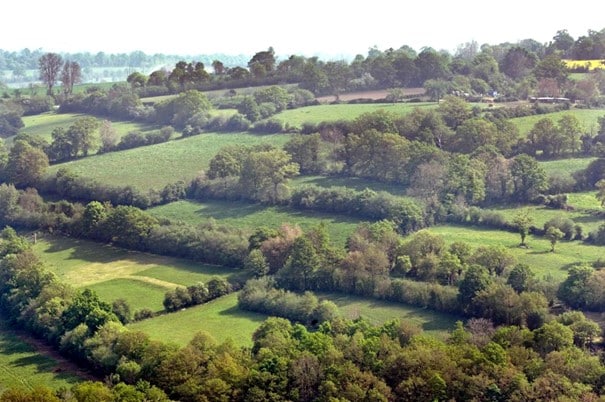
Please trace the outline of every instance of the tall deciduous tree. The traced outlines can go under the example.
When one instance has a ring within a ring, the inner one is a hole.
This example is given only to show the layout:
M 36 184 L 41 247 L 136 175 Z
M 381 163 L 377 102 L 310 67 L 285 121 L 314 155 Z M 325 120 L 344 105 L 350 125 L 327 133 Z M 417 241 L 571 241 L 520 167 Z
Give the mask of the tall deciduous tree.
M 68 60 L 64 63 L 61 74 L 61 79 L 63 87 L 63 91 L 65 95 L 70 95 L 73 93 L 73 89 L 74 85 L 80 83 L 82 78 L 81 69 L 80 65 L 77 62 Z
M 17 140 L 11 149 L 9 156 L 9 160 L 6 167 L 6 178 L 17 186 L 25 186 L 33 184 L 42 177 L 49 165 L 49 161 L 47 156 L 42 150 L 33 147 L 25 141 Z
M 55 84 L 58 79 L 63 63 L 62 59 L 60 55 L 55 53 L 48 53 L 40 57 L 39 62 L 39 66 L 40 78 L 47 88 L 47 94 L 52 96 L 53 92 L 53 88 Z

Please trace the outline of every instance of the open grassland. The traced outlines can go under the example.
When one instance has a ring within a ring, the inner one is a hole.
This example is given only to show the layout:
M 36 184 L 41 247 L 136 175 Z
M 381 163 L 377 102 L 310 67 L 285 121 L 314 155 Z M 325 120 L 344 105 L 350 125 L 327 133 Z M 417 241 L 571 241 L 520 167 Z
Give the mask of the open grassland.
M 410 197 L 405 196 L 405 187 L 397 184 L 391 184 L 360 178 L 351 177 L 323 176 L 299 176 L 291 179 L 291 187 L 295 188 L 307 185 L 312 185 L 324 188 L 337 187 L 346 187 L 358 191 L 369 189 L 377 192 L 384 191 L 394 195 L 405 197 L 411 199 Z
M 574 210 L 570 211 L 548 208 L 541 205 L 530 205 L 518 207 L 512 206 L 505 206 L 488 209 L 502 215 L 506 221 L 512 223 L 515 217 L 523 210 L 527 210 L 533 220 L 532 225 L 539 228 L 543 228 L 544 224 L 550 220 L 558 217 L 570 219 L 575 223 L 582 226 L 584 234 L 586 234 L 597 229 L 601 224 L 605 223 L 604 219 L 593 215 L 589 212 L 575 206 L 576 205 L 570 202 L 569 205 L 574 206 Z
M 219 343 L 231 339 L 237 346 L 252 346 L 252 335 L 256 329 L 268 316 L 262 314 L 241 310 L 237 305 L 237 293 L 232 293 L 205 304 L 182 310 L 174 313 L 162 315 L 149 319 L 130 324 L 129 328 L 147 333 L 151 338 L 165 342 L 171 342 L 183 346 L 190 342 L 196 333 L 202 331 L 209 332 Z
M 598 126 L 598 118 L 605 116 L 605 109 L 571 109 L 569 110 L 561 111 L 552 113 L 515 118 L 511 119 L 511 122 L 517 126 L 521 135 L 526 136 L 536 123 L 540 120 L 546 118 L 550 118 L 556 125 L 561 117 L 567 114 L 574 115 L 579 120 L 583 127 L 584 131 L 592 135 L 596 135 L 596 131 Z
M 564 177 L 568 176 L 571 177 L 575 172 L 586 169 L 589 164 L 597 158 L 593 157 L 584 157 L 582 158 L 571 158 L 547 161 L 540 161 L 539 164 L 543 167 L 546 172 L 548 176 L 557 176 Z
M 303 123 L 312 123 L 316 124 L 324 121 L 347 120 L 353 120 L 362 114 L 379 110 L 383 110 L 397 114 L 406 114 L 416 108 L 437 108 L 437 103 L 432 102 L 428 103 L 403 103 L 365 104 L 348 104 L 318 105 L 286 110 L 271 117 L 288 124 L 293 127 L 301 127 Z
M 559 282 L 566 278 L 568 269 L 573 265 L 579 263 L 591 263 L 605 255 L 605 247 L 587 245 L 577 241 L 558 241 L 555 254 L 550 252 L 550 243 L 546 238 L 529 235 L 526 240 L 527 248 L 519 248 L 520 238 L 518 234 L 509 232 L 451 225 L 446 226 L 437 226 L 429 229 L 430 233 L 442 235 L 447 244 L 457 241 L 468 243 L 474 248 L 481 246 L 494 246 L 501 245 L 508 249 L 516 258 L 519 263 L 524 263 L 529 265 L 539 279 L 549 275 L 554 280 Z
M 202 305 L 130 324 L 129 328 L 145 332 L 153 339 L 173 342 L 179 345 L 186 345 L 198 331 L 205 331 L 211 334 L 216 340 L 220 342 L 230 339 L 238 346 L 252 346 L 252 335 L 256 329 L 268 316 L 263 314 L 249 312 L 240 309 L 237 305 L 237 293 L 233 293 Z M 448 331 L 452 330 L 455 323 L 460 317 L 435 312 L 402 304 L 379 301 L 372 299 L 333 293 L 321 293 L 319 298 L 333 301 L 339 308 L 342 317 L 353 319 L 363 317 L 375 324 L 381 324 L 396 317 L 404 321 L 409 321 L 417 325 L 429 334 L 442 338 L 447 337 Z
M 305 231 L 324 223 L 333 243 L 340 247 L 344 247 L 347 238 L 361 221 L 350 217 L 313 212 L 306 212 L 280 207 L 269 207 L 258 204 L 253 204 L 242 202 L 216 201 L 198 202 L 182 200 L 168 204 L 149 209 L 150 213 L 160 218 L 166 218 L 176 222 L 181 221 L 190 224 L 195 224 L 205 222 L 212 218 L 221 224 L 252 231 L 257 228 L 263 226 L 278 228 L 285 223 L 299 226 Z
M 66 168 L 79 175 L 91 178 L 108 185 L 125 186 L 129 185 L 142 190 L 155 189 L 161 189 L 167 184 L 182 180 L 189 183 L 200 171 L 206 169 L 213 156 L 222 148 L 228 145 L 244 145 L 271 144 L 279 148 L 291 137 L 285 134 L 269 135 L 256 135 L 245 133 L 222 134 L 214 133 L 207 133 L 199 135 L 165 143 L 89 157 L 52 166 L 49 170 L 49 174 L 55 174 L 59 168 Z
M 572 206 L 577 209 L 598 210 L 602 208 L 600 201 L 596 198 L 597 191 L 586 191 L 584 192 L 568 193 L 568 204 Z
M 68 388 L 83 380 L 63 369 L 56 360 L 41 354 L 28 344 L 22 341 L 10 328 L 7 322 L 0 320 L 0 393 L 10 388 L 30 389 L 40 386 L 56 389 L 64 387 Z
M 409 322 L 416 325 L 424 331 L 439 338 L 444 339 L 448 336 L 449 331 L 453 329 L 457 320 L 462 320 L 464 318 L 433 311 L 398 303 L 383 301 L 338 293 L 317 293 L 320 298 L 332 301 L 337 305 L 342 316 L 349 319 L 363 318 L 375 325 L 380 325 L 387 321 L 394 319 L 399 319 L 403 322 Z
M 46 264 L 47 268 L 58 276 L 59 280 L 78 288 L 90 288 L 96 291 L 103 300 L 110 302 L 121 297 L 128 301 L 133 311 L 146 307 L 158 312 L 161 308 L 165 292 L 179 286 L 185 286 L 201 282 L 206 282 L 212 278 L 238 279 L 240 275 L 245 275 L 240 271 L 179 259 L 132 251 L 88 241 L 56 236 L 46 236 L 34 245 L 34 250 Z
M 54 129 L 60 127 L 66 129 L 80 118 L 88 116 L 84 114 L 65 113 L 61 114 L 51 112 L 30 116 L 24 116 L 22 119 L 25 127 L 19 132 L 40 137 L 51 143 L 52 139 L 51 134 Z M 145 133 L 161 127 L 137 122 L 121 121 L 113 121 L 109 120 L 120 138 L 132 131 L 139 131 Z M 99 121 L 103 119 L 99 118 Z

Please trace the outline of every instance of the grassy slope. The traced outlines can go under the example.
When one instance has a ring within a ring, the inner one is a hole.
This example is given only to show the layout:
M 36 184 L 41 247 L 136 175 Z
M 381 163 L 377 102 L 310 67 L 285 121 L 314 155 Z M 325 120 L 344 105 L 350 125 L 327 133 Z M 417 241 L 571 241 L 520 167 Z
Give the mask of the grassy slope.
M 564 111 L 540 115 L 535 115 L 511 119 L 512 122 L 518 127 L 521 134 L 526 135 L 538 121 L 544 118 L 550 118 L 556 125 L 561 117 L 566 114 L 574 114 L 583 126 L 586 131 L 594 135 L 596 132 L 598 118 L 605 115 L 605 109 L 572 109 Z
M 407 113 L 411 111 L 415 108 L 434 108 L 438 105 L 433 102 L 431 103 L 397 103 L 393 104 L 389 103 L 385 104 L 345 104 L 309 106 L 295 109 L 286 110 L 271 117 L 289 124 L 294 127 L 299 127 L 304 123 L 319 123 L 323 121 L 348 120 L 352 120 L 364 113 L 380 110 L 384 110 L 398 114 Z
M 182 346 L 187 344 L 198 331 L 205 331 L 209 333 L 220 342 L 230 339 L 237 345 L 244 346 L 251 346 L 252 342 L 251 338 L 254 331 L 268 316 L 241 310 L 237 305 L 237 294 L 233 293 L 203 305 L 131 324 L 129 328 L 142 331 L 150 335 L 151 339 L 168 340 Z M 371 299 L 332 293 L 322 293 L 320 298 L 332 300 L 336 303 L 344 317 L 353 319 L 361 316 L 376 324 L 380 324 L 388 320 L 395 318 L 412 322 L 431 334 L 444 339 L 459 317 L 452 316 L 396 303 L 378 301 Z
M 305 231 L 323 222 L 326 226 L 331 239 L 336 245 L 343 247 L 348 236 L 354 231 L 360 220 L 350 217 L 292 210 L 284 207 L 269 207 L 258 204 L 252 204 L 243 202 L 209 201 L 201 203 L 183 200 L 149 209 L 150 213 L 158 217 L 167 218 L 173 221 L 181 221 L 193 224 L 204 222 L 211 218 L 215 219 L 221 224 L 251 230 L 261 226 L 277 228 L 286 223 L 300 226 Z
M 82 379 L 60 369 L 56 361 L 37 352 L 30 346 L 17 337 L 10 329 L 6 321 L 0 320 L 0 393 L 9 388 L 21 388 L 30 389 L 36 386 L 44 386 L 56 389 L 64 387 L 68 388 Z
M 571 158 L 547 161 L 540 161 L 539 163 L 545 170 L 548 176 L 558 176 L 563 177 L 567 176 L 571 177 L 575 172 L 586 169 L 589 164 L 597 158 L 594 157 L 586 157 L 582 158 Z
M 225 268 L 179 259 L 131 251 L 87 241 L 55 236 L 48 236 L 34 245 L 34 250 L 46 262 L 48 269 L 56 274 L 59 279 L 77 288 L 91 287 L 105 300 L 111 302 L 120 297 L 128 301 L 133 311 L 143 308 L 150 308 L 155 311 L 162 310 L 162 302 L 165 292 L 180 285 L 184 286 L 201 282 L 205 282 L 214 277 L 233 278 L 244 273 Z
M 299 176 L 291 180 L 291 187 L 299 187 L 305 185 L 312 185 L 324 188 L 337 187 L 347 187 L 357 191 L 362 191 L 367 188 L 377 192 L 381 191 L 385 191 L 398 196 L 405 196 L 405 187 L 398 185 L 369 180 L 361 178 L 348 177 L 311 176 Z
M 450 226 L 438 226 L 428 229 L 433 233 L 443 236 L 447 244 L 456 241 L 467 242 L 475 248 L 484 245 L 502 245 L 512 252 L 519 262 L 528 264 L 540 279 L 549 274 L 555 281 L 561 281 L 566 277 L 568 268 L 577 263 L 591 263 L 605 255 L 605 247 L 587 245 L 577 241 L 561 241 L 557 244 L 555 253 L 550 253 L 550 242 L 542 237 L 530 236 L 525 240 L 530 248 L 518 248 L 520 240 L 519 234 L 501 231 L 449 225 Z
M 206 169 L 211 158 L 222 148 L 228 145 L 253 145 L 267 143 L 280 147 L 289 139 L 290 135 L 269 135 L 263 136 L 244 133 L 222 134 L 209 133 L 165 143 L 95 156 L 52 166 L 49 170 L 49 174 L 55 174 L 58 169 L 64 167 L 80 175 L 98 180 L 103 183 L 122 186 L 131 185 L 140 189 L 161 189 L 167 184 L 182 180 L 187 182 L 194 178 L 201 170 Z
M 62 127 L 66 129 L 78 119 L 87 116 L 83 114 L 76 114 L 72 113 L 58 114 L 53 112 L 49 112 L 43 114 L 23 117 L 24 127 L 21 132 L 41 137 L 50 142 L 52 141 L 51 134 L 54 128 Z M 119 121 L 110 121 L 112 122 L 112 126 L 121 137 L 132 131 L 140 131 L 144 133 L 159 128 L 155 126 L 137 122 Z

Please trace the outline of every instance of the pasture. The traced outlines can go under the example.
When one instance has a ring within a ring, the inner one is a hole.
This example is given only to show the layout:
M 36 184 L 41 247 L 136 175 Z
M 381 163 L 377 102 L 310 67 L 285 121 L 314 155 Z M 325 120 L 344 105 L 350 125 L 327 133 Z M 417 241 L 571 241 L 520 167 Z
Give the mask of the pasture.
M 545 161 L 539 161 L 540 166 L 544 168 L 548 176 L 571 177 L 575 172 L 586 169 L 589 164 L 597 158 L 593 157 L 582 157 L 580 158 L 570 158 Z
M 88 116 L 84 114 L 68 113 L 61 114 L 53 112 L 48 112 L 42 114 L 30 116 L 24 116 L 22 119 L 25 126 L 19 132 L 39 137 L 49 142 L 53 141 L 51 135 L 54 129 L 60 127 L 66 129 L 78 119 Z M 148 132 L 161 127 L 136 122 L 122 121 L 112 121 L 110 120 L 119 137 L 120 138 L 132 131 Z M 99 122 L 104 119 L 98 118 Z
M 589 193 L 584 193 L 570 194 L 569 201 L 569 205 L 575 208 L 570 211 L 559 209 L 548 208 L 542 205 L 530 205 L 515 207 L 517 206 L 505 205 L 487 209 L 496 212 L 502 215 L 507 222 L 512 222 L 517 214 L 523 210 L 527 210 L 533 220 L 532 225 L 538 228 L 543 228 L 545 223 L 554 218 L 566 218 L 572 220 L 574 224 L 582 226 L 585 235 L 592 231 L 596 230 L 604 221 L 593 213 L 597 208 L 598 202 L 593 192 Z M 580 205 L 589 205 L 589 198 L 591 194 L 594 199 L 595 208 L 591 209 L 584 209 Z
M 383 110 L 397 114 L 405 114 L 410 112 L 416 108 L 436 108 L 438 103 L 432 102 L 424 102 L 420 103 L 378 103 L 356 104 L 341 104 L 308 106 L 299 108 L 286 110 L 271 117 L 271 118 L 287 123 L 293 127 L 301 127 L 303 123 L 312 123 L 316 124 L 325 121 L 348 120 L 353 120 L 362 114 L 379 110 Z
M 333 176 L 316 176 L 307 175 L 303 176 L 298 176 L 292 179 L 289 185 L 294 188 L 306 185 L 312 185 L 324 188 L 337 187 L 346 187 L 357 191 L 361 191 L 368 189 L 378 192 L 383 191 L 387 192 L 393 195 L 404 197 L 411 199 L 410 197 L 405 196 L 405 192 L 406 188 L 402 185 L 398 184 L 392 184 L 360 178 L 353 177 Z
M 271 144 L 279 148 L 291 137 L 285 134 L 267 135 L 257 135 L 246 133 L 206 133 L 195 136 L 159 144 L 99 155 L 54 165 L 49 168 L 48 174 L 53 175 L 61 168 L 66 168 L 76 174 L 94 179 L 104 184 L 119 186 L 132 186 L 140 190 L 161 189 L 167 184 L 182 180 L 188 183 L 201 171 L 207 168 L 210 160 L 222 148 L 228 145 L 244 145 L 249 146 L 261 144 Z
M 32 389 L 41 386 L 57 389 L 64 387 L 69 388 L 83 379 L 69 372 L 57 361 L 40 353 L 36 349 L 19 338 L 15 332 L 11 330 L 8 323 L 0 319 L 0 393 L 10 388 Z
M 110 303 L 115 299 L 124 298 L 130 305 L 132 311 L 148 308 L 157 311 L 163 310 L 162 301 L 166 292 L 180 286 L 184 286 L 207 281 L 215 277 L 236 280 L 243 279 L 245 274 L 241 271 L 185 260 L 132 251 L 88 241 L 56 236 L 46 235 L 34 245 L 34 250 L 46 264 L 47 269 L 56 274 L 59 280 L 79 289 L 88 288 L 94 289 L 102 299 Z
M 237 305 L 237 293 L 232 293 L 204 304 L 137 322 L 128 325 L 129 329 L 141 331 L 149 335 L 151 339 L 174 343 L 180 346 L 184 346 L 192 340 L 194 335 L 200 331 L 209 332 L 219 343 L 230 339 L 238 346 L 252 346 L 252 335 L 258 327 L 268 316 L 267 315 L 241 310 Z
M 322 292 L 317 294 L 320 299 L 325 299 L 334 302 L 338 307 L 341 315 L 345 318 L 352 319 L 363 318 L 375 325 L 380 325 L 387 321 L 394 319 L 399 319 L 403 322 L 409 322 L 416 325 L 428 334 L 436 336 L 437 338 L 444 339 L 448 337 L 449 333 L 454 328 L 456 320 L 463 320 L 463 318 L 434 311 L 399 303 L 384 301 L 339 293 L 326 293 Z
M 149 209 L 149 213 L 159 218 L 166 218 L 174 222 L 182 221 L 191 224 L 201 223 L 213 219 L 223 225 L 235 227 L 252 231 L 256 228 L 263 226 L 274 228 L 278 228 L 285 223 L 299 226 L 306 231 L 324 222 L 332 243 L 340 247 L 344 247 L 347 238 L 354 231 L 360 220 L 346 216 L 332 215 L 323 213 L 298 211 L 284 207 L 273 206 L 269 207 L 264 205 L 230 201 L 214 201 L 198 202 L 183 200 Z
M 431 233 L 441 235 L 447 244 L 457 241 L 468 243 L 474 248 L 481 246 L 504 246 L 515 256 L 518 262 L 528 264 L 539 279 L 548 276 L 559 283 L 566 277 L 568 268 L 579 263 L 592 263 L 605 254 L 605 248 L 586 244 L 578 241 L 568 241 L 562 240 L 557 243 L 555 253 L 550 252 L 550 243 L 546 238 L 530 235 L 526 239 L 527 248 L 519 248 L 520 236 L 516 233 L 479 228 L 450 225 L 446 226 L 436 226 L 428 229 Z
M 558 120 L 563 116 L 567 114 L 574 115 L 581 123 L 585 132 L 593 136 L 597 134 L 598 122 L 598 118 L 605 116 L 605 109 L 572 109 L 568 110 L 538 115 L 534 115 L 510 119 L 510 121 L 516 125 L 521 135 L 526 136 L 536 123 L 540 120 L 546 118 L 551 119 L 553 123 L 558 124 Z

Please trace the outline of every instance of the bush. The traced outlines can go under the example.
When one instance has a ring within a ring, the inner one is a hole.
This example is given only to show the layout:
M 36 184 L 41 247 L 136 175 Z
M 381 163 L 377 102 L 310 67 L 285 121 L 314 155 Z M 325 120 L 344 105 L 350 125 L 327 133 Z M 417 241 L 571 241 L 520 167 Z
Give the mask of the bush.
M 270 119 L 255 123 L 250 130 L 254 133 L 263 134 L 273 134 L 282 132 L 284 128 L 283 124 L 280 120 Z
M 570 219 L 563 216 L 558 216 L 551 219 L 544 224 L 544 230 L 545 234 L 549 227 L 554 227 L 558 229 L 563 232 L 565 240 L 570 240 L 574 238 L 576 231 L 575 223 Z

